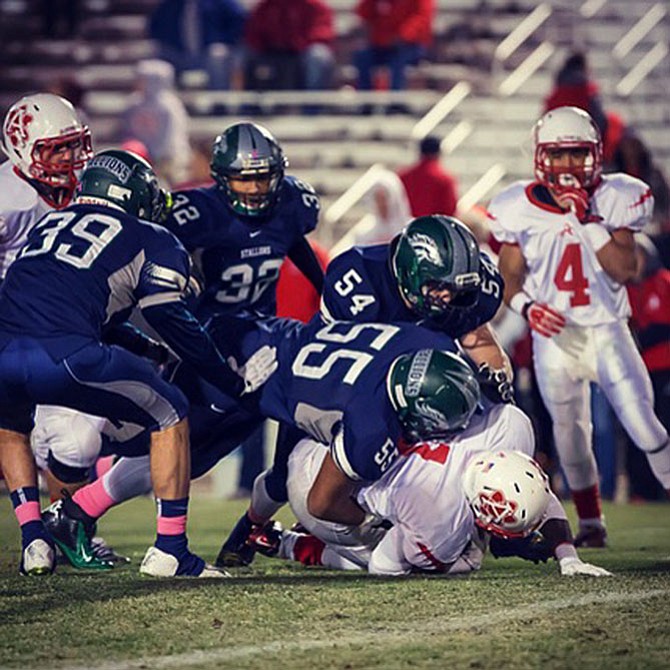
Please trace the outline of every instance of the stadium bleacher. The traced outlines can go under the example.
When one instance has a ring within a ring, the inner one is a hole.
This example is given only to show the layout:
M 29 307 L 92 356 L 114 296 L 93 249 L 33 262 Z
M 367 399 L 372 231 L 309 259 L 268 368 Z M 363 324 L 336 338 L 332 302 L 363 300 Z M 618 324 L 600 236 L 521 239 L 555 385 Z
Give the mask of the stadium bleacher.
M 492 165 L 503 164 L 505 174 L 498 186 L 529 174 L 529 158 L 522 152 L 529 130 L 540 112 L 554 73 L 568 51 L 578 46 L 588 53 L 594 79 L 599 83 L 605 106 L 616 111 L 637 128 L 666 174 L 670 174 L 670 87 L 670 58 L 667 54 L 670 14 L 666 5 L 648 0 L 552 0 L 541 5 L 527 0 L 437 0 L 435 41 L 430 60 L 411 69 L 408 91 L 360 93 L 353 88 L 356 74 L 348 56 L 361 35 L 352 0 L 329 0 L 336 16 L 338 69 L 337 90 L 311 94 L 304 92 L 214 92 L 206 90 L 204 73 L 191 73 L 180 93 L 192 118 L 191 129 L 194 139 L 210 139 L 247 110 L 255 110 L 252 119 L 266 124 L 282 142 L 296 174 L 311 182 L 322 195 L 325 210 L 375 162 L 394 169 L 414 160 L 417 123 L 460 81 L 469 82 L 469 92 L 431 131 L 443 136 L 468 125 L 444 160 L 458 178 L 464 195 Z M 0 56 L 0 112 L 24 93 L 45 88 L 59 76 L 74 75 L 87 91 L 84 105 L 98 146 L 115 142 L 116 116 L 125 106 L 133 84 L 133 64 L 154 54 L 154 46 L 145 33 L 146 19 L 158 0 L 86 0 L 82 3 L 81 38 L 44 40 L 40 35 L 39 0 L 0 0 L 0 35 L 4 41 Z M 547 15 L 513 51 L 500 60 L 498 47 L 531 13 L 540 11 Z M 544 61 L 507 96 L 500 93 L 500 83 L 544 45 Z M 362 216 L 362 207 L 354 205 L 336 224 L 325 224 L 319 236 L 328 244 Z M 621 94 L 620 82 L 656 49 L 661 58 L 626 95 Z M 645 15 L 654 19 L 637 29 L 642 37 L 617 55 L 614 48 Z M 323 111 L 319 116 L 302 117 L 302 104 L 316 101 Z

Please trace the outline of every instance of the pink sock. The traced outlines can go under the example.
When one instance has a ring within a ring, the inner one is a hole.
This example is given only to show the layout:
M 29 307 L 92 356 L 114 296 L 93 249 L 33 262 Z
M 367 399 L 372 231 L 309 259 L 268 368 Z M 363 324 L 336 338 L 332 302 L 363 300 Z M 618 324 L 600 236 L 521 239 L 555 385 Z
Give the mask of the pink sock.
M 114 463 L 116 457 L 112 454 L 111 456 L 101 457 L 96 461 L 95 467 L 95 471 L 97 478 L 101 478 L 110 470 Z
M 117 503 L 109 494 L 106 490 L 103 483 L 103 479 L 97 479 L 96 481 L 77 490 L 73 496 L 74 502 L 78 504 L 86 514 L 96 519 L 102 516 L 105 512 Z

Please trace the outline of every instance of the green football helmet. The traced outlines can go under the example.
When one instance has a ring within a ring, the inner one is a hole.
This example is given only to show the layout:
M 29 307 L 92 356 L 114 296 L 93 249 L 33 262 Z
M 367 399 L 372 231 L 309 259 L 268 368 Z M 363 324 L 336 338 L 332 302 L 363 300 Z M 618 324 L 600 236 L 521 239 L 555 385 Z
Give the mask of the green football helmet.
M 229 126 L 214 142 L 211 166 L 212 176 L 225 195 L 232 210 L 243 217 L 258 218 L 268 215 L 278 196 L 279 188 L 288 163 L 279 144 L 270 132 L 262 126 L 247 121 Z M 242 181 L 268 181 L 263 190 L 259 187 L 255 192 L 245 193 L 233 189 L 230 184 L 230 179 Z
M 138 155 L 128 151 L 111 149 L 97 153 L 88 163 L 81 175 L 76 195 L 80 198 L 106 201 L 116 205 L 129 214 L 148 221 L 159 223 L 165 221 L 171 202 L 170 194 L 160 188 L 157 177 L 149 163 Z
M 456 218 L 437 214 L 413 219 L 391 245 L 390 264 L 401 294 L 412 311 L 423 318 L 448 318 L 451 313 L 474 307 L 478 303 L 481 280 L 479 247 L 473 235 L 467 227 Z
M 396 412 L 402 428 L 404 438 L 410 442 L 449 438 L 467 426 L 480 400 L 480 388 L 474 373 L 465 361 L 453 353 L 429 349 L 424 349 L 413 353 L 400 356 L 391 364 L 386 379 L 388 396 Z

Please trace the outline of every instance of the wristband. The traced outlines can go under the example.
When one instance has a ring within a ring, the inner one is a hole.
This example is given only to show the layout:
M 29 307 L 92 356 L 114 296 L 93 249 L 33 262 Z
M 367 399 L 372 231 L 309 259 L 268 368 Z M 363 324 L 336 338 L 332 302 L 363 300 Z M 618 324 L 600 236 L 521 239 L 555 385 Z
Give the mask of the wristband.
M 520 291 L 514 295 L 511 299 L 509 303 L 509 307 L 515 312 L 519 314 L 525 318 L 524 311 L 525 307 L 533 301 L 524 291 Z
M 590 242 L 593 249 L 596 253 L 602 249 L 611 239 L 611 235 L 605 227 L 599 224 L 593 223 L 583 224 L 583 228 L 587 238 Z

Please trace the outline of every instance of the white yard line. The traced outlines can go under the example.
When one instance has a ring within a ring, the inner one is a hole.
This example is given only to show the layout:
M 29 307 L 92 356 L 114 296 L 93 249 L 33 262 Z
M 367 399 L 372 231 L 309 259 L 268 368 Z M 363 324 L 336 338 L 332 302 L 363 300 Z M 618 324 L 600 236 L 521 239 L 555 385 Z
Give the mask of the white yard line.
M 380 630 L 346 636 L 338 636 L 336 641 L 317 638 L 294 641 L 276 641 L 265 644 L 224 647 L 207 651 L 196 650 L 181 654 L 149 657 L 117 662 L 103 661 L 97 664 L 89 661 L 85 665 L 57 666 L 59 670 L 146 670 L 179 669 L 209 663 L 224 662 L 252 657 L 267 658 L 269 654 L 291 651 L 307 651 L 325 648 L 345 648 L 356 645 L 373 646 L 397 644 L 406 639 L 414 644 L 420 639 L 440 633 L 456 632 L 475 628 L 490 627 L 568 608 L 576 608 L 594 605 L 628 604 L 656 597 L 667 597 L 670 593 L 668 588 L 597 595 L 592 594 L 552 600 L 511 608 L 500 608 L 489 613 L 470 616 L 455 614 L 453 618 L 447 617 L 418 622 L 407 621 L 395 630 Z M 31 670 L 26 666 L 23 670 Z

